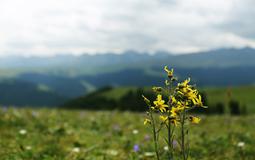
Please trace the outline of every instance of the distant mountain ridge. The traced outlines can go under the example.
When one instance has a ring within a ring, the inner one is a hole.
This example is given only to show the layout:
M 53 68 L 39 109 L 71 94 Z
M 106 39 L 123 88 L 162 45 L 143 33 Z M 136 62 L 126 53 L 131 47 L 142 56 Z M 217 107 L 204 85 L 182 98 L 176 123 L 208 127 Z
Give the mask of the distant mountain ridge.
M 87 74 L 91 74 L 111 72 L 118 71 L 122 69 L 133 68 L 147 68 L 151 66 L 158 66 L 167 65 L 175 67 L 190 68 L 194 68 L 227 67 L 252 66 L 255 66 L 255 49 L 247 47 L 246 48 L 236 49 L 221 49 L 198 53 L 177 55 L 174 55 L 167 52 L 160 51 L 153 54 L 145 53 L 141 53 L 134 51 L 127 51 L 122 54 L 112 54 L 114 53 L 102 54 L 91 55 L 85 54 L 80 56 L 64 55 L 60 55 L 52 57 L 4 57 L 0 58 L 0 75 L 5 76 L 11 74 L 6 71 L 12 71 L 14 76 L 18 74 L 32 72 L 40 73 L 44 73 L 54 75 L 75 76 Z
M 20 100 L 23 96 L 21 89 L 28 97 L 34 95 L 35 102 L 25 104 L 28 105 L 57 105 L 67 100 L 87 94 L 102 87 L 109 86 L 134 86 L 139 87 L 155 85 L 160 85 L 164 83 L 164 74 L 163 67 L 167 65 L 175 68 L 177 76 L 181 79 L 191 76 L 194 83 L 200 86 L 218 86 L 255 85 L 255 49 L 247 47 L 239 49 L 221 49 L 193 54 L 177 55 L 169 54 L 168 52 L 160 51 L 154 54 L 145 53 L 141 53 L 134 51 L 127 51 L 122 54 L 115 54 L 111 53 L 107 54 L 74 56 L 70 55 L 61 55 L 53 57 L 32 57 L 28 58 L 22 57 L 10 57 L 0 58 L 0 84 L 4 89 L 1 90 L 0 97 L 0 104 L 6 105 L 10 104 L 15 105 L 21 105 Z M 43 102 L 43 100 L 36 97 L 40 95 L 42 97 L 54 97 L 48 100 L 50 103 Z M 17 91 L 16 98 L 6 96 L 14 93 L 16 87 Z M 11 81 L 16 83 L 5 83 Z M 26 87 L 21 88 L 24 83 Z M 1 97 L 6 97 L 2 100 Z

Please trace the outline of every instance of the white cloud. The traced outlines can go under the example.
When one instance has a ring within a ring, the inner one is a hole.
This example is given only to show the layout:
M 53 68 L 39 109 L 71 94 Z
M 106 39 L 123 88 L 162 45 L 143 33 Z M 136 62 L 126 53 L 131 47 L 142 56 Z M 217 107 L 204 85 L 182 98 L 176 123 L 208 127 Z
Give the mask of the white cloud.
M 55 0 L 0 0 L 0 55 L 14 54 L 33 55 L 53 55 L 57 53 L 67 53 L 80 54 L 86 52 L 94 53 L 97 52 L 121 52 L 125 50 L 132 49 L 140 51 L 146 51 L 167 50 L 171 52 L 190 52 L 221 47 L 241 47 L 249 45 L 255 47 L 255 36 L 253 37 L 255 23 L 253 19 L 255 15 L 251 4 L 252 0 L 178 0 L 127 0 L 123 1 L 117 0 Z M 237 27 L 233 27 L 233 23 L 242 25 L 243 30 L 238 30 Z

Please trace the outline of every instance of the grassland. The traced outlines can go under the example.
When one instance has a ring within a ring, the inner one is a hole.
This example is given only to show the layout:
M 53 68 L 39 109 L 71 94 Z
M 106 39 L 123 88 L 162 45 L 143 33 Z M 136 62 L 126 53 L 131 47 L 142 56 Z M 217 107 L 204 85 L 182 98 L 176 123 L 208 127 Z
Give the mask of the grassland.
M 50 109 L 9 109 L 3 108 L 0 112 L 0 159 L 7 160 L 74 160 L 130 160 L 135 159 L 151 160 L 155 159 L 153 152 L 153 147 L 150 135 L 150 129 L 143 125 L 143 119 L 145 115 L 142 113 L 138 113 L 110 111 L 99 111 L 95 112 L 78 110 L 73 111 Z M 191 160 L 251 160 L 255 160 L 255 116 L 253 115 L 235 117 L 225 116 L 202 116 L 202 120 L 201 124 L 190 127 Z M 166 154 L 164 150 L 164 145 L 161 145 L 161 153 L 162 159 L 165 159 Z M 136 153 L 133 149 L 134 145 L 138 145 L 139 149 Z M 241 142 L 245 143 L 243 147 L 237 146 Z M 178 152 L 179 148 L 177 143 L 176 149 Z
M 255 114 L 255 97 L 254 99 L 255 91 L 255 86 L 239 86 L 235 87 L 208 87 L 200 88 L 199 90 L 206 94 L 206 100 L 208 104 L 208 106 L 213 107 L 218 103 L 221 103 L 227 107 L 230 100 L 234 100 L 238 102 L 241 108 L 246 107 L 248 115 L 249 114 Z M 110 90 L 103 91 L 101 92 L 97 92 L 96 94 L 92 94 L 95 96 L 113 100 L 117 101 L 119 100 L 129 92 L 131 91 L 135 93 L 137 91 L 137 87 L 117 87 Z M 148 91 L 152 91 L 150 87 L 146 87 L 148 88 L 143 88 L 144 92 Z M 135 100 L 138 101 L 139 99 Z
M 209 105 L 210 104 L 214 104 L 218 102 L 220 102 L 224 104 L 226 104 L 228 100 L 232 99 L 237 101 L 239 102 L 241 106 L 246 106 L 249 113 L 255 113 L 255 98 L 254 100 L 255 92 L 255 86 L 239 86 L 237 87 L 213 87 L 201 88 L 201 91 L 204 91 L 207 95 Z

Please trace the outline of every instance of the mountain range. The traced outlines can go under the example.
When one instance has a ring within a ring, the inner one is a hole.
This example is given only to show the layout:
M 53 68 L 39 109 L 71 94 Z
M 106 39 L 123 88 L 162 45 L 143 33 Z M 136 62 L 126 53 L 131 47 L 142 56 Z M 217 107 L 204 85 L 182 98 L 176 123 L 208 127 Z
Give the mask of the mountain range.
M 219 49 L 205 52 L 185 54 L 178 55 L 169 53 L 164 51 L 160 51 L 153 53 L 141 53 L 134 51 L 127 51 L 121 54 L 110 53 L 90 55 L 84 54 L 80 56 L 66 55 L 59 55 L 52 57 L 32 57 L 12 56 L 0 58 L 0 87 L 1 91 L 0 96 L 0 104 L 5 105 L 14 105 L 23 106 L 27 105 L 40 106 L 54 106 L 59 105 L 70 99 L 84 95 L 105 86 L 144 86 L 159 85 L 164 83 L 164 74 L 163 67 L 167 65 L 174 68 L 179 79 L 183 79 L 191 76 L 194 83 L 200 86 L 223 86 L 246 85 L 255 85 L 255 49 L 247 47 L 246 48 L 236 49 L 232 48 L 226 49 Z M 32 103 L 31 95 L 34 98 Z

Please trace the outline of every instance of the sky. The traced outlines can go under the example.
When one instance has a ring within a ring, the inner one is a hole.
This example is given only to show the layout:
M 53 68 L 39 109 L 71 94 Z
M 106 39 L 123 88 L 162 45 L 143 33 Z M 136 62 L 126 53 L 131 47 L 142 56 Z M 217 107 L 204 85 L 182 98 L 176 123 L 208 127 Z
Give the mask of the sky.
M 202 51 L 220 48 L 227 48 L 234 47 L 239 48 L 248 46 L 255 47 L 255 12 L 254 8 L 255 4 L 255 0 L 21 0 L 0 0 L 0 56 L 13 55 L 36 56 L 51 56 L 57 54 L 73 54 L 77 55 L 85 53 L 104 53 L 111 52 L 120 53 L 126 50 L 135 50 L 141 52 L 154 52 L 160 50 L 168 51 L 176 54 Z

